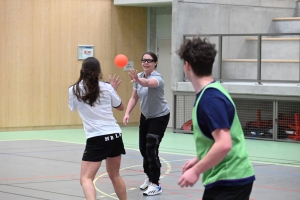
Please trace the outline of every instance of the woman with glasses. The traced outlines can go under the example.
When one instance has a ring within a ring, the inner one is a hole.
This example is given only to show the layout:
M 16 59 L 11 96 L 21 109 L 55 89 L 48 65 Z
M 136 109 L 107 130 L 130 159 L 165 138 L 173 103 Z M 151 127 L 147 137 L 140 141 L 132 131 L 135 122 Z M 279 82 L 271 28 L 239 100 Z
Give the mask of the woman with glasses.
M 129 120 L 129 116 L 139 99 L 141 111 L 139 130 L 139 144 L 140 152 L 143 157 L 143 165 L 144 171 L 147 176 L 146 180 L 140 187 L 141 190 L 146 190 L 142 195 L 156 195 L 161 193 L 162 189 L 159 183 L 161 163 L 158 155 L 159 151 L 159 146 L 169 121 L 170 113 L 169 107 L 164 95 L 164 78 L 155 70 L 157 66 L 158 62 L 157 56 L 151 52 L 147 52 L 143 54 L 141 61 L 143 69 L 145 71 L 139 73 L 133 69 L 129 73 L 132 82 L 134 82 L 133 91 L 132 95 L 128 103 L 123 122 L 125 126 Z

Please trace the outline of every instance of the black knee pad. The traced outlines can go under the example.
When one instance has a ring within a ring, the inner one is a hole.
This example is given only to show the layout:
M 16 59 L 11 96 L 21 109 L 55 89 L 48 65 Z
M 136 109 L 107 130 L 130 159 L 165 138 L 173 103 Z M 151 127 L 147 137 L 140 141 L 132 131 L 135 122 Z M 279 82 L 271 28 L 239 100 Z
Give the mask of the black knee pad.
M 147 136 L 146 148 L 146 152 L 148 159 L 150 169 L 151 168 L 160 168 L 161 166 L 161 164 L 157 154 L 158 146 L 159 146 L 160 136 L 148 133 Z

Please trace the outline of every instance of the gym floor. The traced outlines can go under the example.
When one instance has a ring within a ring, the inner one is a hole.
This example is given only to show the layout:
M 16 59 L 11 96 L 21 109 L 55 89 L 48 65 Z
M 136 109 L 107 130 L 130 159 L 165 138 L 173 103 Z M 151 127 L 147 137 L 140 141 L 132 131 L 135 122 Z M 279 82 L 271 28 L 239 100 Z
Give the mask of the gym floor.
M 85 199 L 79 182 L 80 172 L 80 165 L 85 142 L 85 135 L 83 129 L 70 129 L 66 130 L 29 131 L 15 132 L 0 132 L 0 200 L 32 200 L 36 199 L 51 200 L 66 200 Z M 195 156 L 195 146 L 192 134 L 174 133 L 168 128 L 160 148 L 160 156 L 162 164 L 162 173 L 160 182 L 163 190 L 162 194 L 154 196 L 143 196 L 139 188 L 145 178 L 142 168 L 142 158 L 138 149 L 138 127 L 122 127 L 123 137 L 126 153 L 122 158 L 121 174 L 127 187 L 128 200 L 150 199 L 155 200 L 180 200 L 184 199 L 195 200 L 200 200 L 204 190 L 200 180 L 193 188 L 180 188 L 177 183 L 181 173 L 181 168 L 185 162 Z M 255 170 L 256 177 L 251 198 L 253 200 L 300 200 L 300 143 L 278 142 L 246 139 L 246 143 L 250 158 Z M 117 199 L 105 169 L 105 161 L 103 161 L 94 181 L 97 192 L 97 199 L 106 200 Z

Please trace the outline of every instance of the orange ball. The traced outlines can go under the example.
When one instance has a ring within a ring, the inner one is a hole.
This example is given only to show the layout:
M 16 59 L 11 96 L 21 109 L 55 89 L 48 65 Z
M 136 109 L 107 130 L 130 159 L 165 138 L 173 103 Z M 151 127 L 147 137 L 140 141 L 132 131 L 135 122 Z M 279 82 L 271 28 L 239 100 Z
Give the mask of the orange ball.
M 127 64 L 128 62 L 128 58 L 123 54 L 119 54 L 114 58 L 114 62 L 116 66 L 120 68 L 124 68 Z

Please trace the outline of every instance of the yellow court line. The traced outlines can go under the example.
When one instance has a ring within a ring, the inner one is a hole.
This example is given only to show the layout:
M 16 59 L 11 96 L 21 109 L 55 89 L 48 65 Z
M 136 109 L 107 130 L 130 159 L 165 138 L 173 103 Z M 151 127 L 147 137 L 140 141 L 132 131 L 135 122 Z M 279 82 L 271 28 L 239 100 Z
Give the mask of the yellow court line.
M 101 175 L 94 179 L 93 183 L 96 190 L 102 194 L 107 197 L 110 197 L 114 199 L 119 199 L 117 198 L 116 198 L 108 194 L 103 192 L 97 188 L 95 182 L 100 178 L 105 175 L 107 175 L 107 173 L 105 173 Z
M 97 180 L 102 177 L 108 174 L 109 173 L 105 173 L 101 175 L 96 178 L 95 178 L 93 182 L 96 190 L 102 194 L 108 197 L 110 197 L 114 199 L 119 199 L 117 198 L 116 198 L 104 192 L 97 188 L 96 183 Z M 160 157 L 161 160 L 164 160 L 163 164 L 164 163 L 166 163 L 167 167 L 167 169 L 165 173 L 164 171 L 164 175 L 160 177 L 163 178 L 167 173 L 168 175 L 171 171 L 171 164 L 163 158 Z M 136 165 L 125 167 L 120 169 L 120 171 L 123 170 L 136 167 L 142 166 L 142 164 L 140 165 Z M 135 148 L 134 150 L 136 150 Z
M 159 159 L 164 161 L 163 164 L 164 162 L 167 166 L 167 169 L 165 173 L 163 173 L 165 174 L 160 177 L 162 178 L 166 177 L 164 176 L 170 173 L 172 168 L 171 169 L 171 164 L 163 158 L 159 157 L 161 158 Z
M 96 190 L 102 194 L 109 197 L 116 199 L 119 199 L 114 197 L 113 197 L 108 194 L 103 192 L 97 188 L 96 184 L 95 184 L 98 179 L 108 174 L 109 173 L 105 173 L 101 175 L 96 178 L 95 178 L 93 182 Z M 130 168 L 132 168 L 137 167 L 142 165 L 135 165 L 133 166 L 125 167 L 120 169 L 120 170 L 124 170 Z

